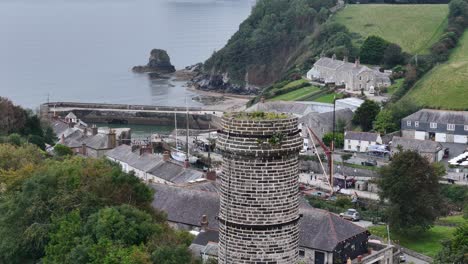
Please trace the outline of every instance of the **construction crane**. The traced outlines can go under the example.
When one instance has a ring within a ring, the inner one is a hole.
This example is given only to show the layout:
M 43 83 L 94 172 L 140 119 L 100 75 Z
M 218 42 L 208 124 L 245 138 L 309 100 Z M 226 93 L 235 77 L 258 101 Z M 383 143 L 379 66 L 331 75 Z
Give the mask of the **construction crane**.
M 328 183 L 330 187 L 330 193 L 332 196 L 334 192 L 333 187 L 333 157 L 332 152 L 318 137 L 313 131 L 310 127 L 307 127 L 308 135 L 312 143 L 313 148 L 316 155 L 322 168 L 323 173 L 326 177 Z M 329 175 L 327 177 L 327 173 L 323 165 L 323 163 L 316 147 L 315 140 L 317 141 L 324 151 L 326 156 L 328 160 L 329 171 Z

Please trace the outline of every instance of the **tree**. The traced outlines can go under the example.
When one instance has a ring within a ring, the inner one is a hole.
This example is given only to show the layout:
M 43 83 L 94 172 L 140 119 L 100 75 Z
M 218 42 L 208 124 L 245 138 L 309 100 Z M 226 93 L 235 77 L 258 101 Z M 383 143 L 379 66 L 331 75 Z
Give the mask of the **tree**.
M 361 47 L 360 54 L 360 59 L 362 63 L 378 65 L 382 63 L 383 61 L 385 51 L 388 47 L 389 43 L 380 37 L 376 36 L 368 36 Z
M 380 108 L 379 104 L 373 101 L 369 100 L 365 100 L 364 102 L 355 112 L 352 120 L 353 124 L 358 125 L 362 128 L 363 131 L 368 131 L 372 129 L 373 122 L 378 114 L 380 110 Z
M 20 107 L 13 104 L 9 99 L 0 96 L 0 134 L 8 134 L 14 132 L 18 132 L 23 129 L 26 122 L 26 114 L 24 110 Z
M 416 232 L 428 230 L 439 215 L 442 204 L 439 185 L 440 171 L 430 164 L 428 160 L 420 155 L 416 151 L 404 150 L 395 155 L 389 165 L 382 167 L 380 172 L 382 176 L 378 182 L 380 190 L 379 195 L 382 200 L 387 199 L 390 205 L 386 212 L 391 228 L 397 232 Z
M 385 109 L 381 111 L 380 111 L 376 118 L 376 119 L 373 125 L 374 130 L 382 134 L 390 133 L 395 131 L 399 129 L 398 128 L 395 124 L 393 112 L 391 110 Z
M 343 148 L 344 146 L 344 134 L 342 133 L 335 133 L 335 139 L 334 144 L 335 148 Z M 333 138 L 333 134 L 332 132 L 328 132 L 330 133 L 326 133 L 323 137 L 322 140 L 324 144 L 330 147 L 331 146 L 331 142 Z
M 387 47 L 384 52 L 383 59 L 383 63 L 387 68 L 391 68 L 397 65 L 404 63 L 404 58 L 401 47 L 399 45 L 391 43 Z
M 73 155 L 73 150 L 67 146 L 60 144 L 56 144 L 54 147 L 54 153 L 58 156 L 62 157 L 65 156 Z
M 43 137 L 36 135 L 33 134 L 29 136 L 28 141 L 30 143 L 35 145 L 39 147 L 40 149 L 45 150 L 45 143 Z
M 438 253 L 434 259 L 434 263 L 439 264 L 451 263 L 458 264 L 468 263 L 468 223 L 466 222 L 459 226 L 454 233 L 453 239 L 448 241 L 443 242 L 443 246 L 442 250 Z
M 45 129 L 44 136 L 44 140 L 46 144 L 52 145 L 57 141 L 57 137 L 55 133 L 52 128 L 48 125 L 47 124 Z
M 21 146 L 22 140 L 20 135 L 16 133 L 13 133 L 8 136 L 8 143 L 9 143 L 16 146 Z

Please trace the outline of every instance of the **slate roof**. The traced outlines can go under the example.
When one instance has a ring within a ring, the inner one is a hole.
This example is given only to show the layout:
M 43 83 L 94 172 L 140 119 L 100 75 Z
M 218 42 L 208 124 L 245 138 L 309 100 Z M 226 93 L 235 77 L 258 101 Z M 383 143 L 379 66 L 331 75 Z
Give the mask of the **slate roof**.
M 152 187 L 156 190 L 152 206 L 155 208 L 166 212 L 168 216 L 168 220 L 172 222 L 188 224 L 194 226 L 200 226 L 200 222 L 202 215 L 207 215 L 209 222 L 209 229 L 218 230 L 218 224 L 216 218 L 219 212 L 219 197 L 216 193 L 189 189 L 160 184 L 153 184 Z M 320 209 L 313 208 L 301 202 L 300 212 L 303 216 L 300 220 L 300 237 L 299 246 L 331 252 L 335 248 L 338 243 L 359 234 L 367 231 L 367 230 L 348 221 L 341 218 L 337 215 Z M 201 237 L 199 243 L 216 238 L 215 234 L 207 234 L 209 238 Z
M 434 122 L 432 123 L 447 124 L 461 124 L 468 125 L 468 111 L 454 111 L 442 110 L 426 109 L 422 109 L 417 112 L 410 115 L 402 119 L 404 121 L 417 121 L 427 123 Z
M 112 147 L 108 145 L 108 135 L 104 134 L 96 134 L 96 135 L 84 137 L 82 140 L 82 143 L 85 143 L 87 147 L 88 147 L 99 150 L 105 149 L 109 149 Z
M 318 66 L 336 70 L 337 69 L 345 64 L 346 63 L 341 60 L 339 60 L 326 57 L 323 57 L 314 63 L 314 66 Z M 353 62 L 352 64 L 351 62 L 350 64 L 354 66 Z
M 346 131 L 344 136 L 345 140 L 357 140 L 366 141 L 375 142 L 379 136 L 380 135 L 376 133 L 364 132 Z
M 443 149 L 443 146 L 438 142 L 433 141 L 429 140 L 422 140 L 405 138 L 394 136 L 392 140 L 392 146 L 395 150 L 399 145 L 404 149 L 415 150 L 420 152 L 429 153 L 433 153 L 437 152 L 442 149 Z
M 135 168 L 146 172 L 154 168 L 159 165 L 162 161 L 162 157 L 157 156 L 153 154 L 144 153 L 142 156 L 136 153 L 132 152 L 131 146 L 125 145 L 123 144 L 105 153 L 105 155 L 109 157 L 126 163 Z
M 333 112 L 318 113 L 310 113 L 300 118 L 298 122 L 303 123 L 307 126 L 311 127 L 316 135 L 321 139 L 325 133 L 332 131 L 333 127 Z M 353 112 L 348 108 L 336 110 L 335 114 L 336 120 L 344 120 L 347 124 L 351 121 L 353 116 Z
M 217 193 L 188 189 L 160 184 L 152 184 L 151 186 L 155 191 L 154 199 L 152 203 L 153 207 L 167 213 L 167 219 L 172 222 L 181 223 L 196 226 L 200 226 L 200 221 L 203 215 L 207 215 L 209 223 L 208 227 L 212 229 L 218 229 L 218 221 L 216 220 L 219 210 L 219 198 Z
M 219 240 L 219 232 L 216 230 L 215 230 L 207 229 L 209 230 L 201 231 L 192 242 L 192 244 L 202 245 L 204 246 L 208 244 L 210 242 L 218 242 Z
M 168 162 L 163 162 L 148 171 L 151 174 L 164 180 L 172 182 L 176 184 L 186 183 L 198 179 L 205 177 L 202 172 L 192 169 L 188 168 L 184 168 L 184 167 L 171 161 L 166 161 Z
M 51 126 L 54 132 L 57 136 L 59 138 L 60 138 L 63 132 L 69 128 L 69 125 L 63 121 L 59 120 L 53 120 L 51 124 Z
M 82 145 L 82 139 L 84 138 L 84 134 L 81 130 L 74 128 L 67 128 L 67 130 L 63 131 L 62 135 L 59 135 L 60 140 L 63 134 L 64 136 L 64 142 L 59 141 L 59 143 L 63 144 L 71 148 L 75 148 L 83 146 Z

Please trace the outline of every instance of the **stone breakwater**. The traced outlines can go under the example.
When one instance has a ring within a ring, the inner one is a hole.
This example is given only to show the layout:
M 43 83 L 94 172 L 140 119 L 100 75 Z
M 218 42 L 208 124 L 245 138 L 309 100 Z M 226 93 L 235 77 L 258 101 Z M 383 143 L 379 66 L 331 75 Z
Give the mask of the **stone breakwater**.
M 219 178 L 220 186 L 220 200 L 219 223 L 220 236 L 219 263 L 275 263 L 282 264 L 297 263 L 298 251 L 299 190 L 298 185 L 298 153 L 302 146 L 302 141 L 297 128 L 297 118 L 293 117 L 271 120 L 242 120 L 235 117 L 225 117 L 221 121 L 222 130 L 218 134 L 217 148 L 223 153 L 223 172 Z

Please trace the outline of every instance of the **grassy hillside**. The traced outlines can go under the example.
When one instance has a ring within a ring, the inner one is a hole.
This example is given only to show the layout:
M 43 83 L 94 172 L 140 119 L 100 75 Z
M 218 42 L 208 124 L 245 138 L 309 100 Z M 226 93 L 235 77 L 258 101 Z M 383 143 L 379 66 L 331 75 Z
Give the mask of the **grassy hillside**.
M 376 35 L 381 37 L 388 41 L 395 43 L 401 46 L 403 50 L 412 54 L 417 54 L 426 53 L 432 44 L 438 40 L 447 24 L 448 5 L 389 5 L 385 4 L 371 5 L 349 5 L 335 16 L 335 21 L 347 26 L 350 31 L 358 33 L 365 37 L 372 35 Z
M 459 41 L 458 46 L 451 55 L 449 61 L 435 67 L 422 78 L 406 96 L 416 101 L 419 105 L 436 108 L 468 110 L 468 32 L 467 30 Z
M 308 96 L 320 90 L 318 87 L 312 86 L 308 86 L 290 92 L 288 93 L 277 96 L 271 99 L 273 101 L 281 100 L 288 101 L 294 101 Z

